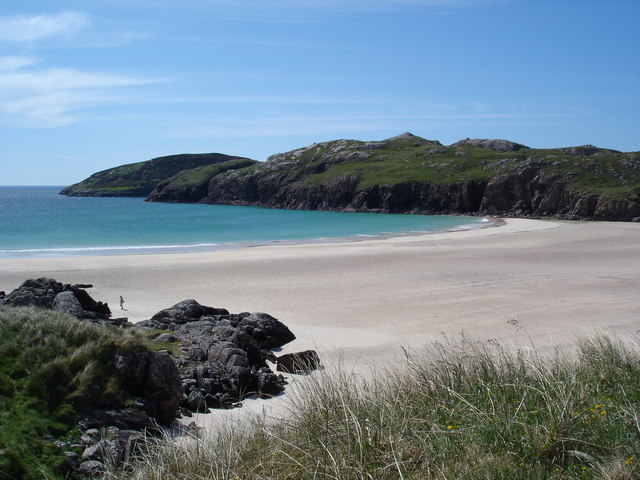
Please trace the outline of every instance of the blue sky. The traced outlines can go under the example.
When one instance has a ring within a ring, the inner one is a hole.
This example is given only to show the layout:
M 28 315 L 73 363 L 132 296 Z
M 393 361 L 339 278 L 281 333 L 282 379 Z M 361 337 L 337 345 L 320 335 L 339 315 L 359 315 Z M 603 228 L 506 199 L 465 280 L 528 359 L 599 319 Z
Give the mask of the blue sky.
M 0 185 L 67 185 L 109 167 L 176 153 L 218 152 L 264 160 L 271 154 L 341 137 L 368 140 L 384 139 L 406 131 L 447 144 L 463 138 L 504 138 L 540 148 L 590 144 L 626 151 L 640 151 L 640 1 L 636 0 L 187 0 L 1 0 L 0 15 Z

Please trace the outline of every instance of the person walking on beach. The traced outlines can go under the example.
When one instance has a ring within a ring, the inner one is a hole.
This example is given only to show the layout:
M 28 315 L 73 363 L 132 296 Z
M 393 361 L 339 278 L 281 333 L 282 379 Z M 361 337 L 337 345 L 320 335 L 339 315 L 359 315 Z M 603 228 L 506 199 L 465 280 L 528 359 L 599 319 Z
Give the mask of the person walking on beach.
M 122 296 L 120 296 L 120 304 L 121 310 L 124 310 L 123 304 L 124 306 L 124 300 Z

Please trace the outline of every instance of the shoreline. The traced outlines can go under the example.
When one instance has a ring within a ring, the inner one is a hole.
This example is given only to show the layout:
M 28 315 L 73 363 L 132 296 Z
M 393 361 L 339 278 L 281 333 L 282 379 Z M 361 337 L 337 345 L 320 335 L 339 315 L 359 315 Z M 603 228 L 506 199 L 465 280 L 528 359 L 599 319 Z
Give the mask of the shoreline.
M 314 348 L 329 368 L 338 358 L 346 370 L 370 375 L 372 365 L 396 365 L 404 363 L 402 347 L 419 351 L 423 345 L 464 332 L 483 341 L 493 340 L 552 351 L 555 346 L 569 347 L 583 334 L 600 328 L 621 336 L 636 336 L 640 326 L 640 274 L 640 224 L 621 222 L 568 222 L 552 220 L 505 219 L 502 227 L 336 243 L 276 245 L 198 253 L 42 258 L 0 258 L 0 290 L 10 291 L 29 278 L 48 276 L 64 283 L 89 283 L 95 286 L 88 292 L 97 300 L 110 303 L 114 317 L 127 316 L 133 323 L 148 318 L 160 310 L 190 297 L 208 306 L 227 308 L 230 312 L 261 311 L 280 319 L 299 338 L 282 348 L 282 354 Z M 248 416 L 263 409 L 284 408 L 286 395 L 267 401 L 247 401 L 244 408 L 207 415 L 208 423 Z M 118 309 L 119 295 L 124 296 L 126 312 Z
M 280 319 L 296 333 L 296 324 L 315 330 L 337 322 L 324 320 L 321 314 L 296 303 L 315 301 L 334 315 L 341 310 L 357 316 L 352 324 L 356 330 L 373 323 L 376 328 L 383 326 L 382 315 L 420 313 L 416 309 L 424 306 L 437 307 L 435 312 L 425 311 L 429 326 L 449 331 L 453 325 L 474 330 L 475 322 L 459 319 L 447 325 L 442 319 L 474 313 L 479 321 L 519 300 L 537 306 L 537 310 L 549 310 L 551 306 L 541 307 L 528 290 L 511 291 L 519 284 L 531 286 L 554 285 L 562 279 L 554 298 L 564 289 L 572 289 L 565 281 L 574 266 L 582 270 L 593 268 L 604 274 L 591 279 L 600 290 L 608 291 L 617 267 L 627 270 L 640 263 L 634 242 L 640 239 L 640 225 L 623 222 L 570 222 L 551 220 L 505 219 L 502 225 L 491 228 L 367 239 L 351 242 L 277 244 L 206 252 L 64 257 L 22 257 L 0 258 L 0 290 L 11 291 L 28 278 L 48 276 L 64 283 L 87 283 L 95 285 L 89 292 L 94 298 L 111 304 L 114 317 L 128 316 L 132 323 L 149 318 L 158 311 L 188 298 L 194 298 L 203 304 L 239 311 L 263 311 Z M 633 251 L 630 257 L 616 258 L 622 265 L 601 265 L 594 254 L 580 251 L 585 242 L 596 241 L 595 247 L 616 253 L 614 244 L 603 243 L 602 238 L 622 236 Z M 563 267 L 561 258 L 551 250 L 540 249 L 544 244 L 564 246 L 564 252 L 580 258 Z M 124 296 L 126 312 L 117 309 L 119 295 Z M 546 275 L 532 275 L 533 270 L 553 269 Z M 425 334 L 414 319 L 411 324 L 419 334 Z M 506 320 L 518 315 L 520 308 L 513 308 Z M 510 263 L 514 261 L 521 267 L 521 274 Z M 510 286 L 502 292 L 495 288 Z M 349 294 L 350 287 L 359 295 Z M 424 281 L 424 290 L 418 287 Z
M 437 216 L 458 217 L 470 220 L 469 222 L 446 228 L 423 231 L 392 232 L 376 234 L 360 234 L 344 237 L 326 237 L 303 239 L 290 239 L 257 241 L 243 241 L 211 243 L 160 245 L 101 246 L 36 248 L 13 250 L 0 250 L 0 260 L 7 259 L 37 258 L 41 259 L 104 256 L 140 255 L 174 254 L 197 253 L 210 253 L 232 249 L 240 249 L 270 246 L 307 245 L 358 242 L 368 240 L 377 240 L 408 236 L 418 236 L 495 227 L 503 223 L 500 218 L 488 216 L 481 216 L 482 218 L 476 221 L 470 221 L 479 218 L 468 215 L 433 215 Z

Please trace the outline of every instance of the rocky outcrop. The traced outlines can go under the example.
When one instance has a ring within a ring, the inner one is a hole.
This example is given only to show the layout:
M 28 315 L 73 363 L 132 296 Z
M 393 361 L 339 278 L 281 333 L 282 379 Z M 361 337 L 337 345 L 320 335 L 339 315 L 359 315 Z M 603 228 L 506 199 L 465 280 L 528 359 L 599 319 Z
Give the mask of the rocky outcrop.
M 12 306 L 27 306 L 45 308 L 68 314 L 78 319 L 92 321 L 93 323 L 120 326 L 130 326 L 126 318 L 111 318 L 111 313 L 108 304 L 95 300 L 86 292 L 85 288 L 91 288 L 91 285 L 77 285 L 63 284 L 53 279 L 42 277 L 27 280 L 7 295 L 0 296 L 0 304 Z
M 461 140 L 453 144 L 452 147 L 456 147 L 468 145 L 469 146 L 480 147 L 498 151 L 517 151 L 524 148 L 528 148 L 524 145 L 501 139 L 464 139 L 466 140 Z
M 81 432 L 79 438 L 61 441 L 51 437 L 49 442 L 67 457 L 66 473 L 84 476 L 98 475 L 105 470 L 105 465 L 126 465 L 134 454 L 139 453 L 144 446 L 146 436 L 161 433 L 160 425 L 170 426 L 179 413 L 189 416 L 194 412 L 208 412 L 210 408 L 230 408 L 241 405 L 241 401 L 251 394 L 264 398 L 282 393 L 286 382 L 283 376 L 273 372 L 267 362 L 275 363 L 277 359 L 272 351 L 295 339 L 295 335 L 280 321 L 265 313 L 230 313 L 225 308 L 207 307 L 190 298 L 162 310 L 148 320 L 132 325 L 122 319 L 131 329 L 138 330 L 132 338 L 148 338 L 148 343 L 132 342 L 110 343 L 103 360 L 114 384 L 108 394 L 87 397 L 78 407 L 76 428 Z M 6 305 L 47 308 L 66 313 L 82 320 L 101 324 L 112 321 L 107 305 L 92 299 L 84 289 L 92 286 L 63 284 L 53 279 L 43 277 L 25 281 L 20 287 L 0 299 Z M 304 373 L 320 364 L 317 352 L 303 352 L 304 358 L 290 361 L 289 373 Z M 167 350 L 152 351 L 148 345 L 153 345 Z M 281 362 L 287 362 L 286 356 L 281 356 Z
M 231 314 L 226 309 L 203 306 L 191 298 L 159 312 L 150 319 L 137 324 L 138 328 L 170 330 L 172 334 L 160 333 L 156 339 L 170 340 L 179 345 L 181 355 L 175 359 L 181 375 L 184 392 L 181 404 L 183 411 L 206 412 L 210 408 L 229 408 L 238 404 L 246 396 L 256 394 L 264 398 L 283 392 L 285 379 L 274 374 L 266 360 L 276 361 L 271 350 L 292 341 L 295 337 L 287 327 L 275 318 L 265 313 L 247 313 Z
M 196 200 L 203 203 L 265 206 L 271 208 L 404 213 L 494 215 L 628 221 L 640 217 L 640 160 L 636 154 L 627 154 L 588 146 L 546 150 L 530 148 L 508 140 L 467 139 L 446 147 L 438 142 L 404 134 L 381 142 L 360 142 L 343 140 L 318 144 L 270 157 L 266 163 L 248 170 L 227 173 L 213 177 L 209 183 L 207 195 Z
M 181 379 L 173 359 L 165 352 L 156 352 L 144 350 L 137 352 L 124 352 L 118 353 L 115 359 L 115 365 L 121 388 L 132 395 L 144 398 L 144 408 L 147 414 L 163 424 L 169 425 L 176 416 L 183 392 Z

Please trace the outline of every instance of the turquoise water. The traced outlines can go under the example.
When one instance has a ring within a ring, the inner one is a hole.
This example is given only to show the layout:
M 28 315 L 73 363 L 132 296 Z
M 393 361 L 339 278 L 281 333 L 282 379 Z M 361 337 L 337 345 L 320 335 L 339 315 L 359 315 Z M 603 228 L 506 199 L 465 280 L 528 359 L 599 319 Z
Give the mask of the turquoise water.
M 487 220 L 472 217 L 404 215 L 277 210 L 248 207 L 188 204 L 149 203 L 140 198 L 89 198 L 67 197 L 58 194 L 61 187 L 0 187 L 0 257 L 27 256 L 99 255 L 204 250 L 279 242 L 294 242 L 366 237 L 479 227 Z

